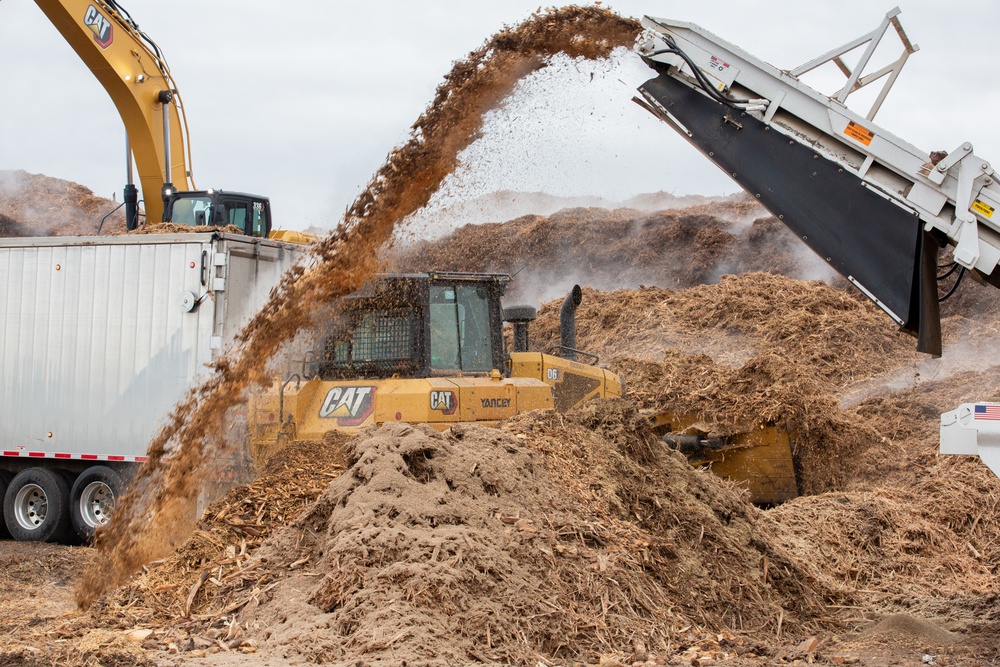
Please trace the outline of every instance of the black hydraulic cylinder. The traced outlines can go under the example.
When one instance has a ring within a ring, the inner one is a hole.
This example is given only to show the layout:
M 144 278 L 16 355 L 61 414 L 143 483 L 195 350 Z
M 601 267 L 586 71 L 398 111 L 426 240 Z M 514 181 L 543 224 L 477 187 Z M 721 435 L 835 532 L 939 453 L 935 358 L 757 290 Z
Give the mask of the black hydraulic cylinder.
M 138 228 L 138 188 L 133 184 L 128 184 L 124 188 L 123 199 L 125 206 L 126 228 L 129 232 Z

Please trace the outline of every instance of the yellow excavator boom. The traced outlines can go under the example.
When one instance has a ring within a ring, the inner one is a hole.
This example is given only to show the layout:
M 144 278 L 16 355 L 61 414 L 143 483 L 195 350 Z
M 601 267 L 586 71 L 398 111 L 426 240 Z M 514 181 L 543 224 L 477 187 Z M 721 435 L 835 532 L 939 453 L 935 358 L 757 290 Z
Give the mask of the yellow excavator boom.
M 108 93 L 124 122 L 142 190 L 147 220 L 160 222 L 163 210 L 162 189 L 168 187 L 183 190 L 197 190 L 191 179 L 187 129 L 180 98 L 166 62 L 156 46 L 114 0 L 35 0 L 38 6 L 88 67 Z

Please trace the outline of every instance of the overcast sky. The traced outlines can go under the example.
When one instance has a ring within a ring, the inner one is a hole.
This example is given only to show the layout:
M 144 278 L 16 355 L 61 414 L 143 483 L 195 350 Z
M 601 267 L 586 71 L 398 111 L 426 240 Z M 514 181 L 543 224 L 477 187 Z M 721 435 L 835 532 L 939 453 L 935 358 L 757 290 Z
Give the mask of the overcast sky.
M 164 51 L 186 104 L 197 185 L 269 194 L 278 227 L 332 226 L 415 120 L 452 64 L 505 24 L 520 22 L 538 7 L 537 1 L 468 2 L 459 0 L 277 3 L 258 0 L 122 0 L 122 4 Z M 565 196 L 597 195 L 614 201 L 661 189 L 679 195 L 732 193 L 738 188 L 664 125 L 630 102 L 635 86 L 653 73 L 630 53 L 620 53 L 609 64 L 563 63 L 525 82 L 509 105 L 492 116 L 481 144 L 472 148 L 446 193 L 457 200 L 499 190 L 542 191 Z M 0 1 L 0 169 L 21 169 L 82 183 L 104 197 L 120 191 L 124 180 L 124 129 L 105 92 L 31 0 Z M 987 160 L 1000 161 L 1000 132 L 993 117 L 999 104 L 993 35 L 1000 24 L 1000 3 L 984 0 L 910 0 L 901 4 L 903 26 L 921 50 L 912 57 L 875 122 L 923 150 L 952 150 L 966 140 Z M 750 2 L 733 0 L 620 0 L 604 4 L 626 16 L 654 15 L 694 22 L 779 68 L 789 69 L 874 28 L 894 3 L 867 0 Z

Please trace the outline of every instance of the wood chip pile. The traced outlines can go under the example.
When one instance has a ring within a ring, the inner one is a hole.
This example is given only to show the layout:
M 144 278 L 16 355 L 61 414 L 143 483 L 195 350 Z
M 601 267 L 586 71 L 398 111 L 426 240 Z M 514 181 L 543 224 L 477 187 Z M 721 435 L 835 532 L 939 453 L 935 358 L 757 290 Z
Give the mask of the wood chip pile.
M 118 206 L 117 202 L 96 196 L 89 188 L 70 181 L 19 171 L 0 171 L 0 237 L 57 236 L 81 236 L 97 234 L 102 218 Z M 126 232 L 123 208 L 108 216 L 100 230 L 102 235 L 189 233 L 216 231 L 234 234 L 245 234 L 241 229 L 231 225 L 224 227 L 196 227 L 170 223 L 148 224 L 130 232 Z
M 442 435 L 428 428 L 396 424 L 367 431 L 350 441 L 348 467 L 311 506 L 287 527 L 254 518 L 287 498 L 293 466 L 234 492 L 208 510 L 196 533 L 174 556 L 152 566 L 93 614 L 98 624 L 151 628 L 147 642 L 176 651 L 267 651 L 273 658 L 340 662 L 363 654 L 366 664 L 400 664 L 399 660 L 528 664 L 664 655 L 675 653 L 734 655 L 745 642 L 727 631 L 775 633 L 812 631 L 834 621 L 823 610 L 830 595 L 780 548 L 762 513 L 747 502 L 739 490 L 689 466 L 679 455 L 657 447 L 645 421 L 624 400 L 590 405 L 566 416 L 540 413 L 526 414 L 495 429 L 468 425 Z
M 78 184 L 42 175 L 18 171 L 0 171 L 0 213 L 14 224 L 5 225 L 0 217 L 0 236 L 75 236 L 96 234 L 102 218 L 117 206 L 116 202 L 95 195 L 90 189 Z M 102 233 L 117 230 L 124 230 L 124 214 L 120 209 L 105 221 Z M 10 228 L 20 233 L 9 234 Z
M 239 340 L 250 353 L 220 359 L 210 380 L 171 415 L 140 475 L 150 494 L 120 503 L 116 522 L 103 532 L 78 599 L 94 605 L 85 613 L 32 635 L 33 620 L 21 617 L 0 627 L 50 642 L 44 650 L 21 647 L 0 657 L 26 664 L 142 664 L 122 639 L 184 659 L 216 653 L 259 653 L 259 664 L 538 664 L 679 662 L 825 660 L 825 641 L 880 614 L 905 611 L 943 619 L 951 629 L 985 636 L 979 655 L 999 661 L 1000 482 L 977 461 L 936 456 L 937 414 L 963 400 L 1000 397 L 988 360 L 1000 337 L 995 301 L 963 287 L 945 311 L 946 353 L 971 345 L 974 371 L 927 364 L 868 302 L 828 285 L 751 271 L 765 269 L 803 275 L 809 271 L 784 228 L 753 213 L 752 201 L 715 215 L 709 209 L 652 215 L 584 210 L 460 230 L 441 243 L 416 246 L 398 264 L 418 269 L 517 270 L 521 261 L 545 266 L 519 273 L 520 294 L 572 272 L 639 282 L 656 273 L 660 287 L 600 293 L 589 288 L 579 314 L 578 347 L 595 349 L 633 388 L 628 399 L 641 408 L 696 412 L 725 430 L 764 419 L 793 431 L 803 497 L 766 511 L 751 506 L 744 493 L 659 445 L 633 406 L 621 401 L 594 402 L 568 415 L 530 412 L 493 428 L 462 425 L 444 433 L 398 423 L 368 430 L 348 442 L 298 443 L 270 463 L 260 478 L 213 503 L 180 549 L 162 555 L 169 538 L 192 525 L 197 473 L 215 453 L 211 443 L 247 387 L 266 378 L 265 364 L 277 349 L 311 324 L 317 308 L 351 291 L 378 267 L 399 223 L 428 201 L 479 129 L 482 115 L 552 52 L 596 58 L 633 39 L 638 26 L 597 7 L 560 9 L 501 32 L 453 68 L 408 142 L 393 152 L 348 213 L 345 225 L 314 247 L 314 265 L 291 272 Z M 558 301 L 544 308 L 532 331 L 538 349 L 556 342 Z M 10 562 L 11 577 L 32 564 Z M 792 651 L 775 649 L 792 636 Z
M 603 293 L 586 290 L 577 315 L 579 348 L 596 353 L 628 382 L 630 397 L 646 410 L 696 415 L 724 435 L 758 423 L 770 423 L 793 433 L 801 492 L 816 493 L 841 487 L 850 474 L 857 452 L 882 442 L 880 431 L 842 411 L 838 395 L 841 390 L 919 357 L 912 349 L 912 340 L 895 331 L 888 319 L 867 302 L 821 282 L 803 282 L 771 274 L 755 273 L 723 277 L 719 283 L 677 291 L 652 287 Z M 558 341 L 560 300 L 543 306 L 531 332 L 534 346 L 543 350 Z
M 5 215 L 0 214 L 0 238 L 7 237 L 18 237 L 27 235 L 26 231 L 23 225 L 17 221 Z
M 293 442 L 271 459 L 259 477 L 249 484 L 237 486 L 207 508 L 193 535 L 170 557 L 154 563 L 126 586 L 117 591 L 113 605 L 122 615 L 118 622 L 127 628 L 161 619 L 191 619 L 199 623 L 242 608 L 248 600 L 241 593 L 250 592 L 261 573 L 246 565 L 250 555 L 275 531 L 290 523 L 323 492 L 344 467 L 343 437 L 332 433 L 325 442 Z
M 511 221 L 463 226 L 444 238 L 400 246 L 391 268 L 400 271 L 452 270 L 457 271 L 495 271 L 519 275 L 511 295 L 530 298 L 555 282 L 569 287 L 574 281 L 603 290 L 651 284 L 678 288 L 716 281 L 722 274 L 768 271 L 803 277 L 815 274 L 818 260 L 810 256 L 787 228 L 764 211 L 756 202 L 741 194 L 719 202 L 651 213 L 628 209 L 609 210 L 590 208 L 565 209 L 549 216 L 528 215 Z

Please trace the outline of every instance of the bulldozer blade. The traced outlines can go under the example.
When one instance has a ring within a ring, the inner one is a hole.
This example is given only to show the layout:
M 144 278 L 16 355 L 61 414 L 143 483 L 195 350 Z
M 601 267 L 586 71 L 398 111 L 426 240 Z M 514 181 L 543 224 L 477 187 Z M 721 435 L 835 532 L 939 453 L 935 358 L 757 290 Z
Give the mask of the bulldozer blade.
M 791 445 L 791 434 L 768 423 L 735 431 L 728 429 L 720 431 L 690 415 L 678 415 L 666 411 L 648 415 L 654 433 L 662 436 L 662 440 L 666 445 L 683 453 L 693 466 L 706 466 L 716 475 L 734 482 L 746 489 L 752 502 L 759 505 L 775 505 L 799 496 Z

